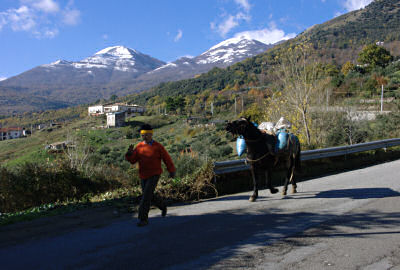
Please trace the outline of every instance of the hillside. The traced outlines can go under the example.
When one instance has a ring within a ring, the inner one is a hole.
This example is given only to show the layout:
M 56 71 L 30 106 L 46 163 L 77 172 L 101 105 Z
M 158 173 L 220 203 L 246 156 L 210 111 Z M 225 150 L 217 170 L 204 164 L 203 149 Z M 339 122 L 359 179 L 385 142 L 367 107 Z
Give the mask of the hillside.
M 295 40 L 307 40 L 312 42 L 317 49 L 321 51 L 321 57 L 325 60 L 334 60 L 341 65 L 346 61 L 350 60 L 355 61 L 359 50 L 366 44 L 379 42 L 384 42 L 384 46 L 390 50 L 392 54 L 396 56 L 400 55 L 399 43 L 400 39 L 400 2 L 395 0 L 376 0 L 363 9 L 351 12 L 335 18 L 322 24 L 316 25 L 308 29 L 298 36 Z
M 206 90 L 214 91 L 231 90 L 239 88 L 243 89 L 270 85 L 274 80 L 268 77 L 269 71 L 276 61 L 275 57 L 286 49 L 295 44 L 306 42 L 312 44 L 319 61 L 339 67 L 348 61 L 357 64 L 358 54 L 365 45 L 381 41 L 383 45 L 394 56 L 400 56 L 400 2 L 395 0 L 376 0 L 363 9 L 351 12 L 335 18 L 327 22 L 309 28 L 295 38 L 282 43 L 262 54 L 247 59 L 224 69 L 215 68 L 207 73 L 202 75 L 197 78 L 175 82 L 163 83 L 155 87 L 150 91 L 129 97 L 128 100 L 143 102 L 155 96 L 173 96 L 198 94 Z

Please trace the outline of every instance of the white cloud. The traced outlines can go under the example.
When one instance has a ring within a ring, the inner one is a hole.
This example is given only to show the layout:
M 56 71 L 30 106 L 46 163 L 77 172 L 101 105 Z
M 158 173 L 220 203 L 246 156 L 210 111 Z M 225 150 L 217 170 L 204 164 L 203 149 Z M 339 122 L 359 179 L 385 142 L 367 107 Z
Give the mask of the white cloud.
M 46 13 L 55 13 L 59 11 L 60 9 L 58 3 L 57 3 L 52 0 L 41 0 L 37 1 L 29 1 L 32 2 L 32 6 L 37 9 Z
M 249 0 L 234 0 L 234 1 L 238 6 L 241 11 L 237 12 L 235 15 L 229 14 L 222 14 L 223 20 L 219 23 L 211 22 L 210 25 L 211 29 L 215 31 L 220 35 L 224 38 L 228 32 L 229 33 L 233 28 L 239 26 L 242 21 L 247 21 L 247 22 L 251 20 L 251 17 L 249 12 L 251 8 L 251 6 L 248 1 Z
M 338 17 L 344 14 L 340 12 L 336 12 L 334 15 L 334 17 Z
M 67 9 L 69 10 L 65 10 L 63 14 L 63 22 L 67 25 L 77 25 L 80 21 L 80 11 L 76 9 Z
M 43 36 L 44 37 L 49 38 L 53 38 L 58 35 L 59 31 L 58 29 L 46 29 L 45 31 L 44 29 Z
M 217 31 L 219 32 L 221 36 L 225 36 L 228 32 L 239 24 L 237 20 L 233 15 L 229 15 L 229 16 L 227 19 L 217 26 Z
M 25 6 L 21 6 L 20 8 L 16 9 L 10 9 L 4 12 L 0 12 L 0 16 L 1 20 L 3 23 L 3 25 L 9 25 L 13 31 L 28 31 L 32 29 L 36 26 L 36 17 L 34 13 L 29 7 Z
M 0 81 L 6 80 L 8 78 L 4 77 L 0 77 Z
M 244 20 L 248 21 L 252 18 L 248 15 L 240 12 L 241 13 L 239 13 L 235 15 L 230 15 L 222 22 L 218 25 L 214 23 L 211 24 L 211 28 L 216 31 L 223 37 L 225 37 L 227 33 L 228 33 L 234 28 L 239 25 L 240 21 Z
M 343 4 L 345 8 L 349 11 L 357 10 L 363 8 L 372 2 L 374 0 L 345 0 L 345 2 Z
M 80 15 L 80 11 L 73 8 L 73 1 L 70 0 L 64 9 L 61 9 L 57 0 L 20 0 L 20 6 L 17 8 L 11 8 L 4 11 L 0 11 L 0 32 L 4 27 L 8 27 L 15 31 L 21 31 L 28 32 L 37 38 L 54 38 L 59 32 L 59 28 L 60 24 L 71 25 L 75 25 L 79 23 Z
M 182 37 L 183 32 L 181 31 L 183 30 L 179 29 L 177 34 L 174 39 L 175 42 L 178 42 Z
M 261 30 L 249 31 L 241 32 L 234 35 L 235 38 L 242 37 L 257 40 L 266 44 L 272 44 L 278 42 L 282 40 L 287 40 L 295 37 L 296 35 L 295 33 L 291 33 L 287 34 L 282 30 L 273 27 L 269 29 L 266 28 Z
M 240 6 L 247 12 L 249 12 L 249 11 L 251 7 L 248 1 L 246 0 L 234 0 L 236 4 L 237 3 Z

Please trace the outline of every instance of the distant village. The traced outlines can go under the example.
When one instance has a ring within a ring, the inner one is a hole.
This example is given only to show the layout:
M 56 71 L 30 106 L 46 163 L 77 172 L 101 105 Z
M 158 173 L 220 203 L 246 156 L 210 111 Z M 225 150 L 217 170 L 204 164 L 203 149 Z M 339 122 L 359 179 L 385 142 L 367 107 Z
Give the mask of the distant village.
M 107 115 L 107 128 L 114 127 L 120 127 L 124 125 L 127 117 L 131 117 L 139 115 L 143 115 L 145 111 L 145 107 L 133 104 L 133 105 L 128 104 L 124 103 L 113 103 L 115 104 L 97 105 L 88 107 L 88 116 L 94 116 Z
M 145 111 L 145 107 L 137 105 L 132 105 L 124 103 L 115 103 L 111 104 L 88 106 L 88 116 L 99 116 L 106 115 L 107 121 L 106 128 L 117 127 L 124 126 L 126 118 L 131 117 L 138 115 L 143 115 Z M 33 131 L 33 127 L 28 128 L 20 127 L 13 127 L 1 128 L 0 126 L 0 141 L 19 138 L 29 136 Z M 46 128 L 59 127 L 61 124 L 53 123 L 48 124 L 42 124 L 35 127 L 35 129 L 40 130 Z

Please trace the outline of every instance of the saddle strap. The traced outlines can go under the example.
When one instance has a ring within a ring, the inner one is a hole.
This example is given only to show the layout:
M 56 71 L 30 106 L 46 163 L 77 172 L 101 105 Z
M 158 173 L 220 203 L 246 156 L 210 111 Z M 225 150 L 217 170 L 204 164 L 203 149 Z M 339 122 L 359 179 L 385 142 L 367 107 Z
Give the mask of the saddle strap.
M 254 163 L 261 160 L 266 157 L 266 156 L 270 154 L 270 152 L 267 152 L 266 154 L 259 158 L 254 160 L 247 158 L 246 159 L 246 163 L 249 162 L 253 162 Z

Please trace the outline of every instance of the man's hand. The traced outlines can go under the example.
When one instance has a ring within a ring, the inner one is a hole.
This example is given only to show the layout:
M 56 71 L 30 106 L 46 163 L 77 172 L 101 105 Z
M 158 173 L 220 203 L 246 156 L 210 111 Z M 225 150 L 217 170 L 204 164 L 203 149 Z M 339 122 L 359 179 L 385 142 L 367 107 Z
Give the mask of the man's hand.
M 170 178 L 175 178 L 176 173 L 174 172 L 170 172 L 169 175 Z
M 133 145 L 130 145 L 126 154 L 128 156 L 132 155 L 133 151 L 134 150 Z

